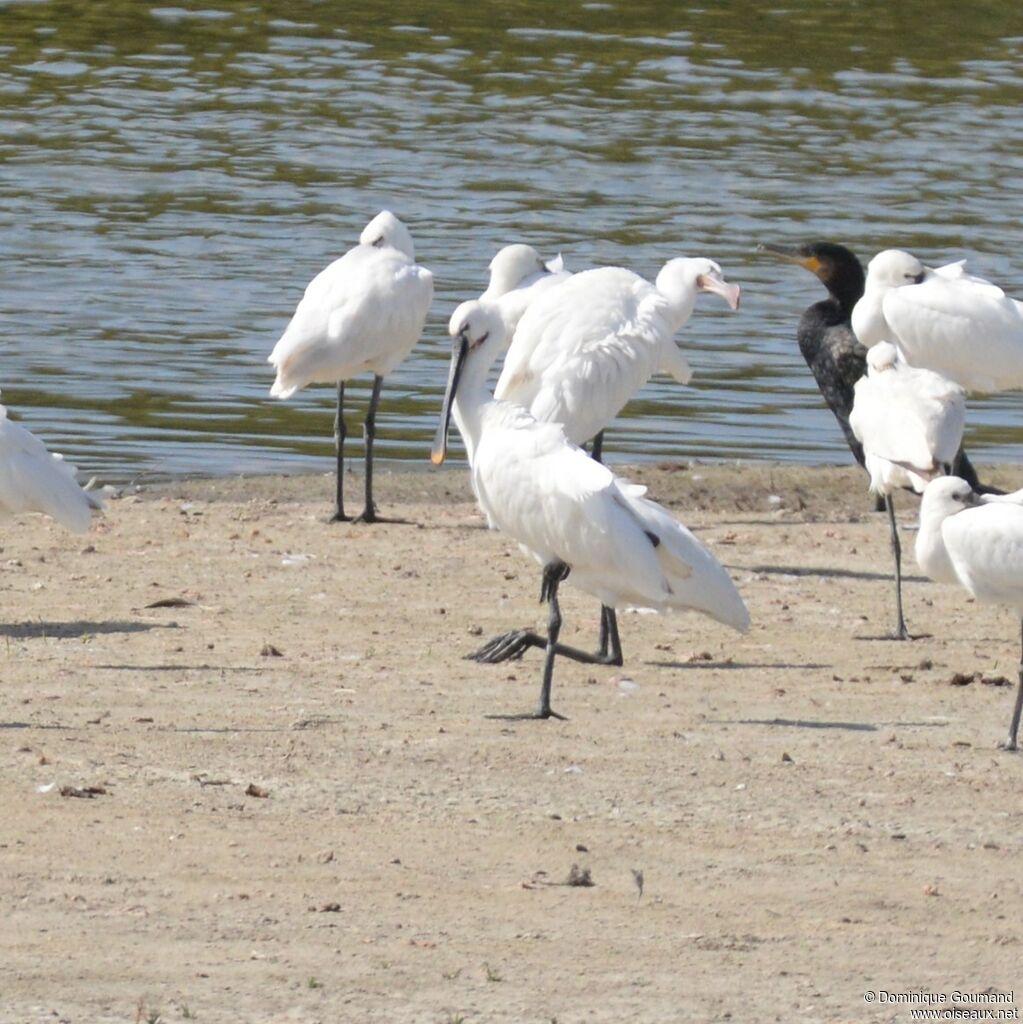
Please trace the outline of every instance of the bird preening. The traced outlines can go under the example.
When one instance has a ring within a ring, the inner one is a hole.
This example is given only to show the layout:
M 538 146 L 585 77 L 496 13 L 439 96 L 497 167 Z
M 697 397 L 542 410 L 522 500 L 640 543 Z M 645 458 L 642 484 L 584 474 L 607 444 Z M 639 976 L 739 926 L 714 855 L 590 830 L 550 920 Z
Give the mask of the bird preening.
M 749 627 L 749 612 L 728 574 L 710 552 L 666 510 L 645 497 L 645 488 L 626 483 L 570 442 L 562 425 L 539 420 L 520 404 L 492 398 L 487 392 L 486 375 L 505 342 L 501 317 L 478 300 L 457 307 L 449 324 L 453 345 L 448 383 L 432 452 L 436 465 L 445 460 L 450 419 L 453 415 L 468 451 L 473 489 L 490 526 L 509 536 L 542 567 L 541 598 L 549 607 L 547 638 L 522 632 L 520 647 L 542 646 L 546 654 L 536 710 L 511 717 L 540 718 L 562 717 L 550 706 L 553 671 L 557 654 L 579 661 L 607 663 L 608 650 L 588 653 L 558 643 L 562 621 L 558 596 L 559 586 L 567 580 L 598 599 L 605 610 L 636 606 L 661 611 L 686 609 L 701 612 L 742 632 Z M 610 642 L 618 646 L 617 625 L 606 620 Z

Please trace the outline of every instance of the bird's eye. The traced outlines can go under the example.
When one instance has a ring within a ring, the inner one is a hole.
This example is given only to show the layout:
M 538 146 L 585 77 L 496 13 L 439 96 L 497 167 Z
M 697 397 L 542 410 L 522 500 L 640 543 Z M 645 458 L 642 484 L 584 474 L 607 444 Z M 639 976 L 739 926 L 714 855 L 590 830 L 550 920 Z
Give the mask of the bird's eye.
M 907 282 L 919 284 L 923 282 L 925 273 L 921 272 L 917 274 L 906 273 L 904 276 Z
M 382 247 L 384 242 L 384 236 L 381 235 L 375 240 L 370 244 L 375 247 Z
M 472 343 L 471 347 L 474 349 L 482 345 L 489 337 L 489 330 Z

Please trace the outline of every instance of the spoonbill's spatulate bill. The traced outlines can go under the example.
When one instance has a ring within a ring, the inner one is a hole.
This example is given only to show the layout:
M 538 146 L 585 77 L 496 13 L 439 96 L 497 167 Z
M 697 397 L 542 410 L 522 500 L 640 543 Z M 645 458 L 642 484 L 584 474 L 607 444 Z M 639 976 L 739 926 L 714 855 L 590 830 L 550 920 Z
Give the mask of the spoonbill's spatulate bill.
M 828 298 L 811 305 L 802 313 L 797 330 L 797 343 L 824 399 L 839 424 L 851 452 L 858 463 L 867 468 L 862 445 L 850 422 L 856 383 L 867 374 L 866 349 L 854 333 L 851 322 L 853 310 L 864 294 L 865 273 L 858 257 L 844 245 L 828 242 L 810 242 L 794 246 L 766 244 L 757 247 L 762 251 L 796 263 L 816 275 L 828 291 Z M 954 470 L 976 487 L 982 487 L 965 452 L 958 452 Z
M 1016 501 L 1000 499 L 982 502 L 965 481 L 955 477 L 942 477 L 931 482 L 924 492 L 920 513 L 920 528 L 916 542 L 916 557 L 921 569 L 938 582 L 959 582 L 978 601 L 1003 605 L 1013 609 L 1023 622 L 1023 506 Z M 1017 693 L 1007 738 L 1002 745 L 1006 750 L 1016 750 L 1023 702 L 1023 631 L 1021 627 L 1021 650 Z
M 895 515 L 894 492 L 901 487 L 923 493 L 930 479 L 949 472 L 960 448 L 965 422 L 965 392 L 958 385 L 931 371 L 911 367 L 901 360 L 895 347 L 883 341 L 872 347 L 867 354 L 868 374 L 857 382 L 850 423 L 856 437 L 862 444 L 872 492 L 886 497 L 895 572 L 896 604 L 896 627 L 890 638 L 900 640 L 911 639 L 904 621 L 901 588 L 901 547 Z
M 966 273 L 963 261 L 932 270 L 908 252 L 892 249 L 878 253 L 868 264 L 865 292 L 853 311 L 852 326 L 861 342 L 868 347 L 882 341 L 893 342 L 910 365 L 930 369 L 958 383 L 969 392 L 991 392 L 1023 388 L 1023 308 L 993 283 Z
M 58 454 L 51 454 L 35 435 L 9 418 L 5 407 L 0 404 L 0 512 L 10 515 L 26 512 L 41 512 L 53 518 L 69 529 L 82 534 L 88 529 L 93 511 L 101 509 L 103 504 L 98 497 L 82 489 L 77 482 L 75 468 Z
M 364 427 L 365 449 L 365 508 L 357 520 L 371 523 L 377 518 L 372 493 L 372 471 L 375 418 L 383 380 L 407 357 L 421 334 L 433 293 L 433 274 L 415 263 L 412 237 L 404 224 L 389 211 L 382 211 L 364 228 L 359 244 L 319 273 L 310 283 L 291 320 L 268 359 L 278 374 L 269 394 L 285 400 L 310 383 L 335 383 L 337 387 L 337 411 L 335 423 L 336 463 L 336 507 L 333 521 L 346 520 L 343 501 L 343 449 L 346 432 L 343 413 L 344 381 L 367 371 L 375 376 Z
M 568 441 L 560 424 L 540 422 L 519 404 L 492 399 L 487 392 L 485 375 L 503 346 L 500 316 L 481 302 L 463 303 L 452 318 L 454 345 L 448 386 L 433 451 L 433 462 L 440 463 L 445 457 L 449 419 L 452 413 L 470 451 L 474 491 L 491 527 L 506 533 L 543 566 L 541 597 L 550 607 L 547 639 L 534 637 L 529 645 L 545 646 L 546 656 L 538 709 L 525 718 L 559 717 L 550 706 L 551 683 L 556 654 L 591 663 L 601 658 L 558 644 L 561 620 L 557 596 L 560 584 L 567 578 L 611 609 L 623 606 L 699 611 L 742 631 L 750 623 L 747 609 L 727 572 L 704 546 L 662 507 L 642 496 L 646 489 L 625 483 Z

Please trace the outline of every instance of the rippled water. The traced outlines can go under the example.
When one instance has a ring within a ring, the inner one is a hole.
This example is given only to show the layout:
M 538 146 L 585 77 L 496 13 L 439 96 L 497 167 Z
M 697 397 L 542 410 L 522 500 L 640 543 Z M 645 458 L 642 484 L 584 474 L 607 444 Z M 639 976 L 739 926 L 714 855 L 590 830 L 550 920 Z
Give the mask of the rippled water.
M 776 7 L 722 4 L 692 9 L 661 3 L 397 2 L 352 12 L 347 4 L 302 2 L 152 6 L 132 0 L 0 2 L 0 385 L 11 412 L 86 469 L 108 478 L 330 468 L 332 388 L 312 387 L 285 404 L 266 397 L 272 375 L 265 359 L 312 275 L 351 245 L 372 213 L 389 206 L 411 225 L 420 261 L 435 271 L 437 290 L 425 338 L 386 388 L 379 421 L 381 457 L 425 461 L 447 369 L 446 320 L 454 304 L 483 290 L 489 257 L 508 241 L 528 240 L 546 253 L 563 252 L 570 269 L 621 263 L 651 277 L 671 255 L 711 255 L 745 290 L 739 315 L 706 295 L 682 336 L 696 376 L 690 388 L 656 380 L 629 406 L 607 443 L 616 458 L 754 457 L 845 462 L 849 457 L 793 342 L 797 317 L 824 292 L 811 275 L 755 254 L 755 244 L 825 238 L 847 243 L 865 258 L 892 244 L 912 249 L 932 264 L 968 255 L 972 269 L 1023 296 L 1023 259 L 1020 255 L 1023 16 L 1012 2 L 957 3 L 791 2 Z M 1019 394 L 972 401 L 968 445 L 980 458 L 1018 461 L 1023 428 Z M 368 380 L 351 388 L 355 428 L 368 394 Z

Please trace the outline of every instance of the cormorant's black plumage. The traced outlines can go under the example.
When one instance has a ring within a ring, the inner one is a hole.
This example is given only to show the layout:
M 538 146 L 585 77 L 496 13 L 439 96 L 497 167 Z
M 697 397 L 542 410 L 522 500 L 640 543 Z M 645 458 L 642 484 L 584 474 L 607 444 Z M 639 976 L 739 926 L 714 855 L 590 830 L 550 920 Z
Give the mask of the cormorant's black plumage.
M 836 418 L 855 459 L 862 467 L 865 461 L 862 446 L 855 436 L 849 421 L 853 404 L 855 383 L 867 372 L 865 347 L 858 342 L 850 326 L 852 309 L 863 293 L 865 281 L 864 271 L 857 257 L 844 246 L 827 243 L 815 243 L 801 248 L 813 271 L 827 288 L 829 297 L 808 307 L 801 316 L 797 332 L 797 341 L 802 355 L 813 375 L 823 397 Z

